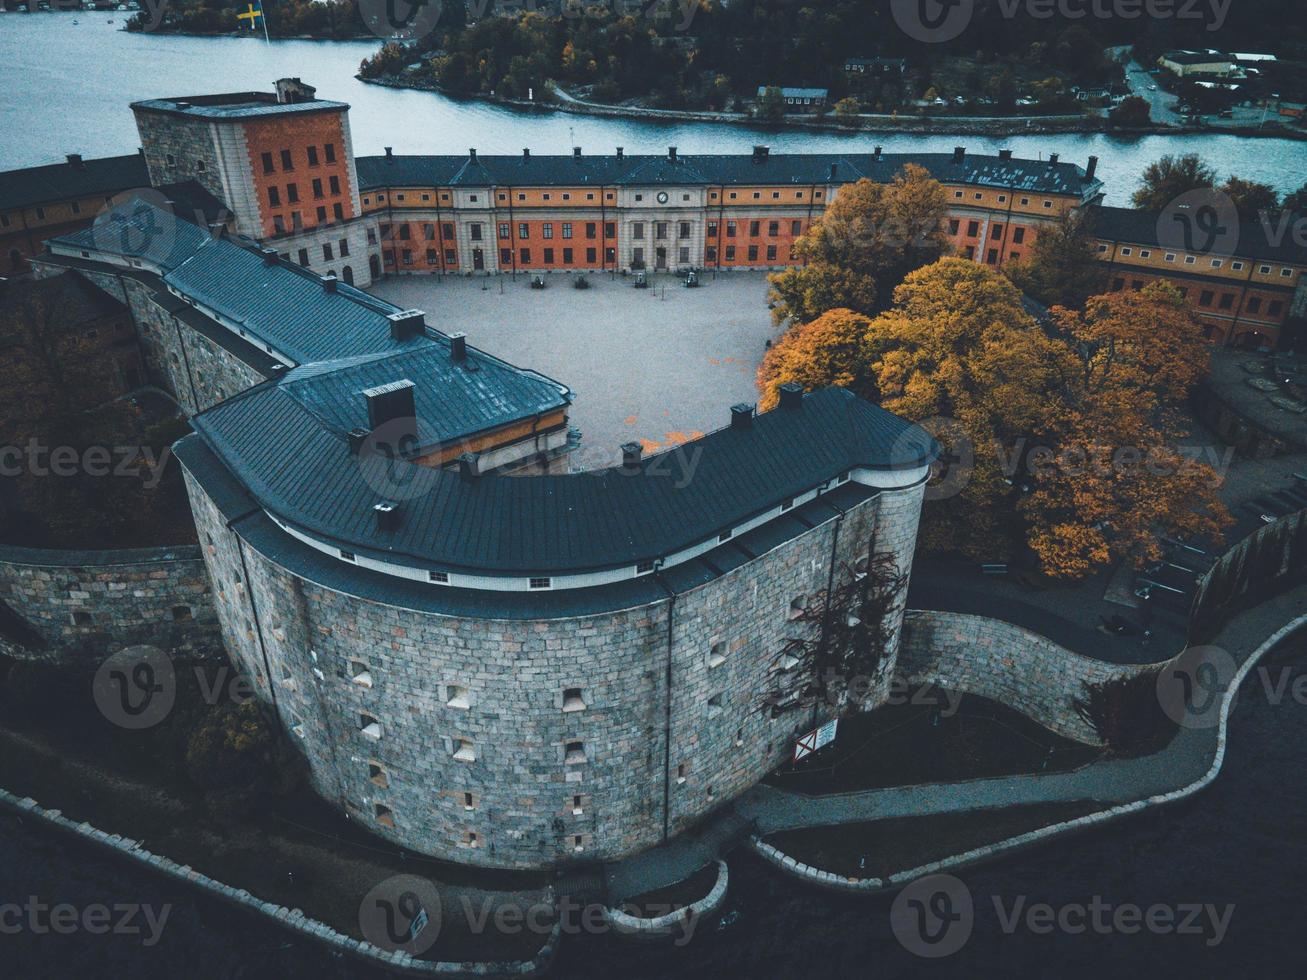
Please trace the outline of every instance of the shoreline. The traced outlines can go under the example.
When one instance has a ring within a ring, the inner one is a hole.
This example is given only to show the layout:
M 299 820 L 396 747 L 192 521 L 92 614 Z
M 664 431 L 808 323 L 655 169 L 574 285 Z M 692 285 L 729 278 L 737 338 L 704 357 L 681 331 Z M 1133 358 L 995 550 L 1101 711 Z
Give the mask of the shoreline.
M 589 103 L 564 95 L 548 103 L 483 94 L 455 95 L 432 85 L 421 85 L 392 76 L 375 78 L 354 75 L 359 82 L 387 88 L 431 93 L 462 101 L 476 102 L 541 113 L 554 111 L 587 116 L 630 119 L 638 121 L 693 122 L 781 130 L 806 130 L 849 134 L 916 135 L 969 135 L 997 137 L 1070 133 L 1084 135 L 1099 134 L 1129 139 L 1150 136 L 1226 135 L 1307 141 L 1307 131 L 1237 127 L 1173 126 L 1157 123 L 1144 127 L 1116 128 L 1103 125 L 1103 120 L 1079 116 L 1019 117 L 913 117 L 868 119 L 853 127 L 831 119 L 797 118 L 768 123 L 741 113 L 672 109 L 662 109 Z
M 745 113 L 705 110 L 665 109 L 592 103 L 564 94 L 549 103 L 477 93 L 464 95 L 446 92 L 433 85 L 422 85 L 394 76 L 368 78 L 355 74 L 357 81 L 388 88 L 432 93 L 456 100 L 474 102 L 536 112 L 554 111 L 594 117 L 628 119 L 638 121 L 693 122 L 781 130 L 806 130 L 825 133 L 896 135 L 948 135 L 994 137 L 1055 134 L 1104 135 L 1132 139 L 1148 136 L 1228 135 L 1245 137 L 1307 141 L 1307 131 L 1276 122 L 1269 127 L 1174 125 L 1157 122 L 1141 127 L 1110 127 L 1104 117 L 1056 115 L 1049 116 L 977 117 L 904 116 L 897 119 L 886 116 L 862 116 L 856 126 L 841 123 L 833 119 L 789 118 L 778 121 L 760 121 Z M 132 33 L 201 38 L 260 39 L 247 31 L 209 32 L 178 30 L 127 32 Z M 325 43 L 353 43 L 384 40 L 368 33 L 344 38 L 330 38 L 307 35 L 279 36 L 278 41 L 311 41 Z

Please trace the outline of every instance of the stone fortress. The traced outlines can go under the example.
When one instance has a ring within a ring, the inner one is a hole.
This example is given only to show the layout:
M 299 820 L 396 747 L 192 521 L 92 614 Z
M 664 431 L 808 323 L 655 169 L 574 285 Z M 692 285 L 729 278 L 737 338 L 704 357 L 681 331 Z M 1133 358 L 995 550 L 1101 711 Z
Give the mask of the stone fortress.
M 420 212 L 406 234 L 376 212 L 403 204 L 408 193 L 355 173 L 401 165 L 409 175 L 432 165 L 387 157 L 356 167 L 343 104 L 317 101 L 309 88 L 285 79 L 274 98 L 256 92 L 136 103 L 151 187 L 191 184 L 225 205 L 222 221 L 190 222 L 149 192 L 127 199 L 88 227 L 51 237 L 33 266 L 40 277 L 71 271 L 127 307 L 148 377 L 184 406 L 196 431 L 178 444 L 224 648 L 306 753 L 316 791 L 377 834 L 412 850 L 470 864 L 516 868 L 620 858 L 666 841 L 744 792 L 790 755 L 795 735 L 829 718 L 830 710 L 781 711 L 770 695 L 799 681 L 801 648 L 826 644 L 832 611 L 813 616 L 815 598 L 864 580 L 879 558 L 909 574 L 925 482 L 937 448 L 925 432 L 844 391 L 787 389 L 772 413 L 735 405 L 719 430 L 685 447 L 646 458 L 633 443 L 618 466 L 590 473 L 567 472 L 569 387 L 491 356 L 414 310 L 401 310 L 356 288 L 406 262 L 400 242 L 427 237 Z M 715 157 L 721 182 L 695 191 L 722 216 L 690 234 L 696 260 L 719 237 L 794 222 L 779 194 L 804 193 L 807 215 L 868 171 L 888 180 L 907 162 L 930 164 L 952 193 L 975 193 L 991 209 L 1056 211 L 1097 197 L 1098 181 L 1074 165 L 965 156 L 893 158 L 877 152 L 865 157 Z M 516 234 L 552 239 L 553 222 L 500 221 L 490 199 L 502 185 L 475 157 L 430 185 L 431 236 L 445 235 L 444 186 L 467 207 L 453 219 L 454 262 L 475 265 L 480 239 L 507 234 L 510 266 L 526 258 Z M 638 267 L 636 230 L 657 242 L 682 223 L 615 209 L 656 206 L 683 190 L 692 160 L 616 157 L 613 227 L 622 268 Z M 882 702 L 895 669 L 903 602 L 890 603 L 885 647 L 865 708 Z M 598 194 L 597 221 L 558 222 L 559 242 L 608 234 L 607 184 L 578 182 L 578 195 Z M 568 198 L 553 176 L 532 191 L 540 208 Z M 586 168 L 582 157 L 519 164 Z M 486 272 L 504 255 L 481 251 Z M 740 218 L 723 217 L 741 192 Z M 1003 235 L 987 219 L 985 241 Z

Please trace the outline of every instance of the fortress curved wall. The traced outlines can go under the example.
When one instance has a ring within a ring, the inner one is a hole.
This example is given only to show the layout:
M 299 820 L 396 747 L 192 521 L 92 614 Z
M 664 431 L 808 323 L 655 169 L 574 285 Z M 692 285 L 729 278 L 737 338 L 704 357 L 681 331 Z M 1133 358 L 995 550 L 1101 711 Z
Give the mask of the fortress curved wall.
M 211 600 L 206 569 L 195 546 L 164 547 L 124 550 L 54 550 L 0 546 L 0 600 L 25 623 L 27 629 L 45 645 L 8 641 L 0 634 L 0 652 L 23 659 L 39 659 L 56 663 L 76 661 L 83 653 L 102 656 L 114 648 L 140 643 L 200 653 L 216 653 L 218 624 Z
M 817 628 L 790 619 L 790 602 L 828 587 L 832 559 L 841 567 L 866 554 L 875 531 L 877 551 L 893 551 L 904 571 L 910 567 L 922 492 L 921 484 L 866 497 L 843 513 L 833 505 L 811 529 L 704 583 L 635 607 L 557 618 L 497 619 L 432 613 L 366 600 L 295 573 L 253 547 L 188 472 L 188 486 L 228 651 L 289 728 L 301 736 L 317 791 L 379 834 L 416 851 L 486 866 L 533 867 L 569 860 L 610 859 L 656 845 L 744 791 L 789 754 L 794 734 L 825 718 L 808 709 L 773 717 L 763 705 L 771 671 L 787 641 Z M 581 687 L 584 709 L 564 712 L 563 691 Z M 567 761 L 569 742 L 582 742 L 585 761 Z M 455 757 L 461 739 L 471 743 L 472 761 Z M 380 739 L 362 733 L 371 718 L 380 726 Z M 371 686 L 354 679 L 364 670 Z

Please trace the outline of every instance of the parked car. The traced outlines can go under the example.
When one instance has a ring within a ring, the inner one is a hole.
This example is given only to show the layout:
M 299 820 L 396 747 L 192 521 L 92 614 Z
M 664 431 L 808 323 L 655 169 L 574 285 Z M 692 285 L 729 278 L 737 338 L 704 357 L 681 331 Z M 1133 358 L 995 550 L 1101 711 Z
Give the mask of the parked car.
M 695 288 L 699 286 L 699 281 L 697 271 L 692 269 L 687 272 L 683 285 L 689 288 Z
M 638 271 L 635 277 L 634 288 L 640 289 L 647 288 L 648 286 L 647 274 L 643 271 Z
M 541 275 L 537 274 L 532 277 L 530 285 L 531 289 L 544 289 L 546 285 L 545 281 Z

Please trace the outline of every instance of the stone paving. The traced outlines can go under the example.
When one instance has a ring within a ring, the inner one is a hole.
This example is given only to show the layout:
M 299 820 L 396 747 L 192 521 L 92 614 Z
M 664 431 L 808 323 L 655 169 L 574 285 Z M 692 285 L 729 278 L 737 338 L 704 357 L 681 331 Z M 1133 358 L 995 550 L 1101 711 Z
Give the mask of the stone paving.
M 448 277 L 430 275 L 395 277 L 374 285 L 370 292 L 403 307 L 425 309 L 430 324 L 447 331 L 463 330 L 473 345 L 517 365 L 539 371 L 571 387 L 576 395 L 570 422 L 582 432 L 581 447 L 572 455 L 576 468 L 591 469 L 620 462 L 620 444 L 640 439 L 650 451 L 727 425 L 730 404 L 757 401 L 754 379 L 769 340 L 779 336 L 766 305 L 766 281 L 763 273 L 735 272 L 714 277 L 710 271 L 696 290 L 683 287 L 678 276 L 651 275 L 649 289 L 634 290 L 632 278 L 602 274 L 585 275 L 589 290 L 573 289 L 574 274 L 545 274 L 545 290 L 530 289 L 530 276 Z

